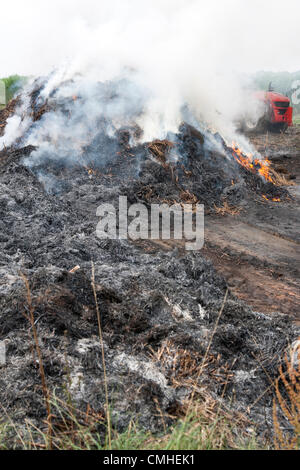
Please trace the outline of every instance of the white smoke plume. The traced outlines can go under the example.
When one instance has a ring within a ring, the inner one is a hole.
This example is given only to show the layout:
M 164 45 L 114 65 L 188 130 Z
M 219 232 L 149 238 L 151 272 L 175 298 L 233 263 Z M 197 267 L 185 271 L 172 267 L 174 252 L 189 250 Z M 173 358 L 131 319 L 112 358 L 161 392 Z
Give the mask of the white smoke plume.
M 71 154 L 74 146 L 94 135 L 93 123 L 103 115 L 113 121 L 112 132 L 133 118 L 143 130 L 143 141 L 166 137 L 168 132 L 175 132 L 183 119 L 183 110 L 186 105 L 196 121 L 209 123 L 228 140 L 237 139 L 247 152 L 252 150 L 246 139 L 235 135 L 234 122 L 248 105 L 245 89 L 248 85 L 246 73 L 260 68 L 297 69 L 298 30 L 300 6 L 298 0 L 285 0 L 284 7 L 280 0 L 217 0 L 139 0 L 54 0 L 50 2 L 12 0 L 4 9 L 6 21 L 2 37 L 9 38 L 9 44 L 4 50 L 7 72 L 17 72 L 33 75 L 47 74 L 56 68 L 42 94 L 47 97 L 59 86 L 56 99 L 79 95 L 84 98 L 84 105 L 75 103 L 72 109 L 72 120 L 66 120 L 64 115 L 50 113 L 32 131 L 26 142 L 46 147 L 50 143 Z M 95 90 L 95 83 L 125 79 L 127 82 L 118 99 L 106 106 Z M 8 126 L 6 135 L 0 141 L 0 148 L 11 143 L 14 128 L 16 138 L 30 126 L 27 121 L 15 130 L 16 118 Z

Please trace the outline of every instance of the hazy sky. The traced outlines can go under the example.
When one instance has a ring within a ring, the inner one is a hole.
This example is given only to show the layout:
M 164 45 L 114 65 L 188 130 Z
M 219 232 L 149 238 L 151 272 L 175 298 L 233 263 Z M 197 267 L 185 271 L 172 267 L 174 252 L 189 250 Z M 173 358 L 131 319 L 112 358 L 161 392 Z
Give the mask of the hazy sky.
M 218 68 L 224 67 L 250 71 L 261 69 L 286 70 L 300 70 L 299 48 L 300 0 L 150 0 L 10 0 L 9 2 L 1 0 L 1 50 L 0 77 L 15 73 L 24 74 L 43 74 L 66 60 L 81 60 L 85 58 L 117 61 L 126 57 L 131 61 L 135 55 L 150 54 L 154 51 L 165 50 L 165 55 L 178 55 L 184 68 L 184 57 L 192 53 L 195 63 L 200 56 L 209 62 L 218 61 Z M 190 47 L 194 41 L 196 47 Z

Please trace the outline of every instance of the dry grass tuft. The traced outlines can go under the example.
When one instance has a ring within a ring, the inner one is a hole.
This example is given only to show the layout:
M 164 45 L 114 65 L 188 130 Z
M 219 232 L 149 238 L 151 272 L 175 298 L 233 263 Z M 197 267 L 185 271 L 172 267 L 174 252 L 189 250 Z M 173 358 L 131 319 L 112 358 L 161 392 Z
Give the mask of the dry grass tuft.
M 159 368 L 169 377 L 172 388 L 177 388 L 185 386 L 188 387 L 194 387 L 196 384 L 200 369 L 202 366 L 202 356 L 198 353 L 191 353 L 190 351 L 176 347 L 169 339 L 161 345 L 161 346 L 156 352 L 150 347 L 152 361 L 159 365 Z
M 183 190 L 180 194 L 180 198 L 183 203 L 186 204 L 190 204 L 195 205 L 199 203 L 199 201 L 195 194 L 190 193 L 190 191 L 188 190 Z
M 218 358 L 211 354 L 207 354 L 205 358 L 199 353 L 195 351 L 191 351 L 178 347 L 171 340 L 166 340 L 156 352 L 151 347 L 151 358 L 153 362 L 159 365 L 159 369 L 169 378 L 170 384 L 174 389 L 185 387 L 196 392 L 196 395 L 205 396 L 204 389 L 199 386 L 199 378 L 204 370 L 209 377 L 214 380 L 220 385 L 225 385 L 232 376 L 228 366 L 221 365 Z
M 96 412 L 88 405 L 85 413 L 80 411 L 70 403 L 62 400 L 55 396 L 52 397 L 52 408 L 54 412 L 52 423 L 52 446 L 53 450 L 85 450 L 94 449 L 101 444 L 101 439 L 98 433 L 100 425 L 105 429 L 106 418 L 105 413 Z M 28 423 L 29 426 L 36 431 L 32 435 L 32 439 L 28 447 L 35 449 L 47 449 L 47 443 L 44 444 L 45 438 L 42 431 L 34 428 L 32 424 Z M 111 449 L 111 442 L 108 447 Z
M 270 168 L 269 173 L 273 183 L 277 186 L 281 187 L 282 186 L 294 186 L 296 183 L 288 178 L 282 174 L 278 172 L 272 168 Z
M 241 213 L 242 209 L 234 206 L 230 206 L 227 201 L 225 201 L 222 207 L 217 207 L 215 204 L 214 207 L 216 214 L 223 216 L 229 215 L 233 216 L 238 215 Z
M 154 156 L 156 158 L 163 164 L 166 164 L 167 157 L 170 151 L 174 146 L 175 145 L 171 142 L 166 140 L 163 141 L 158 140 L 151 142 L 148 147 L 151 152 Z
M 300 342 L 299 340 L 291 352 L 290 359 L 286 354 L 285 361 L 286 372 L 284 371 L 282 366 L 280 366 L 279 373 L 279 377 L 275 383 L 276 397 L 273 404 L 273 418 L 275 435 L 274 440 L 275 448 L 283 450 L 300 450 Z M 280 423 L 279 414 L 289 426 L 291 431 L 289 435 L 287 433 L 283 433 Z
M 98 303 L 95 279 L 95 267 L 93 262 L 92 265 L 92 272 L 91 283 L 94 296 L 95 303 L 97 316 L 98 326 L 99 338 L 102 354 L 102 361 L 104 377 L 105 396 L 106 400 L 106 407 L 107 425 L 108 437 L 109 449 L 113 448 L 112 447 L 111 426 L 111 420 L 109 404 L 109 399 L 108 386 L 106 368 L 105 356 L 103 339 L 102 324 L 100 311 Z
M 166 433 L 162 437 L 151 436 L 149 440 L 144 443 L 145 449 L 160 450 L 228 450 L 228 449 L 237 450 L 257 448 L 257 444 L 254 436 L 250 436 L 242 427 L 236 428 L 235 421 L 230 413 L 220 412 L 220 408 L 218 403 L 214 401 L 211 397 L 207 396 L 205 399 L 194 402 L 189 414 L 184 419 L 180 421 Z
M 22 273 L 22 276 L 26 289 L 28 309 L 29 309 L 29 314 L 24 313 L 25 318 L 29 321 L 32 330 L 32 334 L 38 359 L 40 376 L 41 380 L 43 393 L 46 407 L 47 417 L 47 426 L 48 430 L 47 435 L 47 444 L 48 448 L 52 449 L 52 418 L 50 400 L 50 394 L 47 385 L 44 367 L 42 354 L 39 343 L 38 335 L 35 322 L 34 311 L 32 300 L 31 292 L 28 278 Z

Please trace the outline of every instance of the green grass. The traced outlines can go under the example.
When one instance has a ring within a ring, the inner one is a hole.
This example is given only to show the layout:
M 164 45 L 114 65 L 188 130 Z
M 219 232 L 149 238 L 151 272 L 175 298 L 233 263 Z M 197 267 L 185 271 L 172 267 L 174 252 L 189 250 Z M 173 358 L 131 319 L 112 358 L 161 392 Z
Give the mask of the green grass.
M 247 450 L 266 449 L 267 447 L 261 443 L 259 444 L 254 432 L 250 433 L 245 431 L 245 425 L 241 423 L 238 424 L 220 411 L 215 415 L 207 415 L 205 411 L 205 404 L 198 402 L 192 408 L 190 415 L 177 421 L 173 426 L 158 434 L 151 433 L 141 429 L 136 423 L 131 422 L 126 431 L 121 434 L 111 428 L 111 445 L 109 445 L 109 434 L 106 429 L 106 421 L 104 417 L 79 412 L 73 406 L 62 401 L 56 397 L 52 397 L 51 403 L 53 419 L 51 438 L 48 433 L 46 423 L 44 429 L 37 429 L 29 420 L 17 426 L 8 418 L 0 427 L 0 450 L 12 450 L 16 449 L 29 450 L 97 450 L 101 451 L 110 450 L 192 450 Z
M 49 445 L 49 437 L 45 432 L 35 429 L 31 423 L 27 423 L 26 430 L 18 430 L 17 436 L 13 425 L 6 423 L 0 426 L 0 450 L 46 450 L 50 449 L 57 450 L 97 450 L 101 451 L 110 450 L 178 450 L 251 450 L 266 449 L 266 447 L 259 445 L 255 437 L 239 438 L 235 432 L 235 443 L 232 442 L 233 435 L 231 424 L 218 419 L 214 425 L 203 424 L 197 417 L 191 416 L 188 421 L 180 421 L 170 429 L 168 433 L 157 435 L 137 429 L 132 425 L 123 434 L 113 433 L 111 448 L 108 444 L 108 440 L 96 433 L 81 425 L 67 431 L 59 436 L 55 435 L 52 441 L 52 446 Z
M 300 126 L 300 115 L 295 115 L 293 119 L 293 122 L 294 126 L 298 126 L 296 127 Z
M 6 98 L 7 102 L 11 100 L 21 89 L 26 83 L 28 79 L 28 78 L 23 76 L 17 75 L 13 75 L 8 77 L 2 78 L 0 80 L 1 80 L 5 83 L 6 87 L 6 94 L 7 94 Z

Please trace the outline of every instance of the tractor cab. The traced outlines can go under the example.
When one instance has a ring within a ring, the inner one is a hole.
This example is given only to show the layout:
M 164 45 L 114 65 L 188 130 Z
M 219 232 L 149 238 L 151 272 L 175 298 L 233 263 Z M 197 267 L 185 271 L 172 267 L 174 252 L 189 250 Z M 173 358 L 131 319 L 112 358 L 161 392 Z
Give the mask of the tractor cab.
M 286 131 L 290 127 L 293 125 L 293 109 L 289 98 L 282 94 L 275 92 L 270 82 L 268 91 L 255 91 L 251 99 L 253 106 L 256 112 L 254 113 L 247 110 L 242 121 L 241 130 L 248 132 L 263 132 L 267 129 L 274 132 Z
M 266 111 L 265 118 L 270 125 L 283 129 L 289 127 L 293 125 L 293 109 L 290 105 L 290 100 L 288 97 L 274 91 L 271 82 L 269 88 L 267 92 L 257 92 L 256 95 L 257 98 L 265 103 L 266 107 Z

